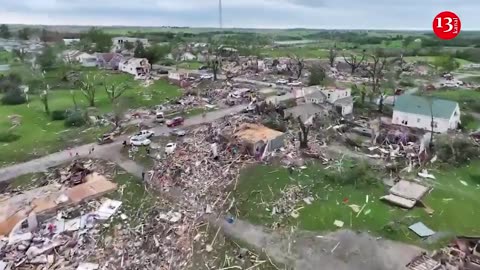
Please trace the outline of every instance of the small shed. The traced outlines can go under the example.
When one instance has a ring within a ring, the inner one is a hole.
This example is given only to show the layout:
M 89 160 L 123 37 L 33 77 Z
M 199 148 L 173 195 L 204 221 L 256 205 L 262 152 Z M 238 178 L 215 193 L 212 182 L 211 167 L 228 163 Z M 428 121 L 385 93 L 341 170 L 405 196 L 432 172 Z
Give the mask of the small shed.
M 240 126 L 239 130 L 235 132 L 234 137 L 238 139 L 247 146 L 251 154 L 256 156 L 260 156 L 266 151 L 270 152 L 280 148 L 284 146 L 285 135 L 281 132 L 276 130 L 271 129 L 262 125 L 245 123 Z

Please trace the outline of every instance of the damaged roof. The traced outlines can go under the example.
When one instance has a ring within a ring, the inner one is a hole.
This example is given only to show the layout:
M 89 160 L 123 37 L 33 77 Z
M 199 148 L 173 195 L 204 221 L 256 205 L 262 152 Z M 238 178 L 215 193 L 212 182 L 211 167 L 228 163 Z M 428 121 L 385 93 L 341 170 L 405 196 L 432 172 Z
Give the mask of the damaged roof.
M 280 136 L 284 134 L 283 133 L 279 131 L 271 129 L 262 125 L 254 124 L 243 124 L 240 128 L 240 130 L 235 133 L 235 136 L 249 142 L 254 143 L 258 142 L 259 141 L 267 141 L 275 139 Z
M 418 96 L 410 95 L 403 95 L 396 98 L 394 110 L 402 112 L 422 115 L 429 116 L 431 115 L 430 102 L 428 98 Z M 452 101 L 440 99 L 432 98 L 432 109 L 434 118 L 439 118 L 450 119 L 458 105 L 458 103 Z

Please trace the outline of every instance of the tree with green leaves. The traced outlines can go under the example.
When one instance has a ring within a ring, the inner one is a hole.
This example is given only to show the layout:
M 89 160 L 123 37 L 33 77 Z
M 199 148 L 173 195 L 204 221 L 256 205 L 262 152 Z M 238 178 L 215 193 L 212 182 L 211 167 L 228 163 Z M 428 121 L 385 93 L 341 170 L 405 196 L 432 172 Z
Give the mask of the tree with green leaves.
M 48 46 L 45 46 L 42 51 L 42 53 L 36 58 L 38 63 L 44 72 L 51 69 L 55 67 L 56 61 L 56 56 L 54 51 L 52 47 Z
M 9 39 L 11 37 L 11 33 L 8 26 L 9 25 L 3 24 L 1 25 L 0 26 L 0 38 Z
M 132 42 L 126 41 L 123 43 L 123 46 L 125 49 L 130 51 L 131 50 L 135 48 L 135 46 Z
M 312 67 L 310 71 L 309 82 L 308 84 L 311 86 L 316 85 L 323 85 L 326 78 L 325 70 L 319 65 L 316 65 Z
M 146 51 L 144 46 L 142 42 L 141 41 L 137 41 L 135 45 L 134 56 L 138 58 L 145 58 L 146 54 Z
M 367 87 L 363 84 L 359 87 L 358 85 L 354 84 L 352 87 L 352 93 L 358 93 L 360 96 L 360 100 L 362 105 L 365 104 L 365 100 L 367 95 L 369 95 L 369 91 Z
M 89 29 L 89 31 L 83 34 L 82 38 L 91 43 L 95 44 L 94 48 L 95 52 L 109 52 L 111 49 L 113 44 L 112 40 L 110 36 L 100 29 L 93 27 Z
M 18 31 L 18 35 L 19 39 L 24 40 L 28 40 L 31 34 L 31 29 L 27 27 L 23 28 Z
M 433 64 L 437 69 L 437 70 L 445 72 L 451 72 L 455 70 L 460 67 L 460 65 L 456 60 L 455 58 L 450 55 L 446 55 L 448 56 L 442 56 L 436 57 L 433 63 Z
M 162 59 L 166 58 L 165 57 L 170 51 L 171 50 L 169 46 L 166 46 L 155 45 L 151 46 L 146 49 L 144 58 L 148 59 L 150 61 L 148 62 L 152 64 L 156 63 Z
M 94 107 L 95 105 L 95 100 L 97 88 L 96 81 L 96 76 L 94 76 L 91 79 L 89 75 L 85 75 L 87 76 L 80 83 L 80 89 L 87 101 L 90 107 Z

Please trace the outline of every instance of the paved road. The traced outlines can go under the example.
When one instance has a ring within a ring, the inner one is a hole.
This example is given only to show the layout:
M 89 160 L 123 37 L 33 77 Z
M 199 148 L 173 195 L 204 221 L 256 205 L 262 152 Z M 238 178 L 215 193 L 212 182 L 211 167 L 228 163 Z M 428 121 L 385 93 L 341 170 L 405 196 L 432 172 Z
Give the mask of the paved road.
M 40 158 L 6 167 L 0 169 L 0 182 L 8 181 L 8 180 L 25 174 L 44 171 L 51 167 L 57 166 L 75 159 L 76 153 L 78 153 L 79 157 L 88 157 L 101 158 L 115 162 L 122 167 L 137 176 L 142 168 L 137 165 L 132 165 L 132 163 L 127 160 L 121 159 L 119 150 L 121 149 L 123 141 L 128 139 L 129 135 L 118 136 L 114 143 L 103 145 L 98 145 L 94 143 L 84 145 L 73 148 L 70 151 L 66 150 L 50 154 Z M 200 115 L 186 119 L 184 126 L 191 126 L 214 121 L 230 114 L 238 113 L 246 106 L 240 105 L 208 113 L 204 118 Z M 169 128 L 165 126 L 158 126 L 152 129 L 156 135 L 169 134 Z M 94 153 L 95 154 L 89 155 L 89 151 L 93 147 L 95 148 Z
M 231 224 L 222 219 L 211 218 L 210 223 L 222 228 L 225 235 L 241 241 L 258 250 L 264 251 L 281 268 L 286 265 L 294 269 L 310 270 L 322 269 L 349 270 L 353 269 L 358 270 L 404 270 L 407 263 L 416 256 L 424 250 L 414 246 L 387 240 L 378 239 L 366 233 L 358 233 L 347 230 L 332 232 L 322 236 L 316 235 L 312 232 L 297 231 L 292 234 L 285 232 L 268 230 L 261 226 L 253 225 L 247 222 L 237 219 Z

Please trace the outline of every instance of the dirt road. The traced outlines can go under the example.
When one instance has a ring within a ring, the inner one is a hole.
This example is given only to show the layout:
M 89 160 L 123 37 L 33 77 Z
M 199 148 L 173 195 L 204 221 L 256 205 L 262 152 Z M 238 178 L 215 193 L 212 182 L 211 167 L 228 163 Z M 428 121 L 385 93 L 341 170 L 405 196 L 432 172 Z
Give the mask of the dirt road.
M 93 157 L 113 161 L 128 171 L 138 175 L 140 167 L 132 165 L 128 160 L 121 160 L 120 155 L 120 151 L 123 141 L 128 139 L 129 135 L 125 135 L 118 137 L 114 143 L 103 145 L 98 145 L 95 143 L 87 144 L 70 149 L 50 154 L 40 158 L 6 167 L 0 168 L 0 183 L 25 174 L 37 172 L 46 171 L 49 167 L 53 167 L 73 160 L 77 157 L 76 155 L 78 152 L 78 157 Z M 212 112 L 206 114 L 205 118 L 200 115 L 186 119 L 184 126 L 191 126 L 214 121 L 227 115 L 239 113 L 245 106 L 240 105 Z M 156 135 L 168 134 L 170 129 L 165 126 L 158 126 L 152 129 Z M 93 154 L 89 155 L 89 151 L 93 146 L 95 149 Z

